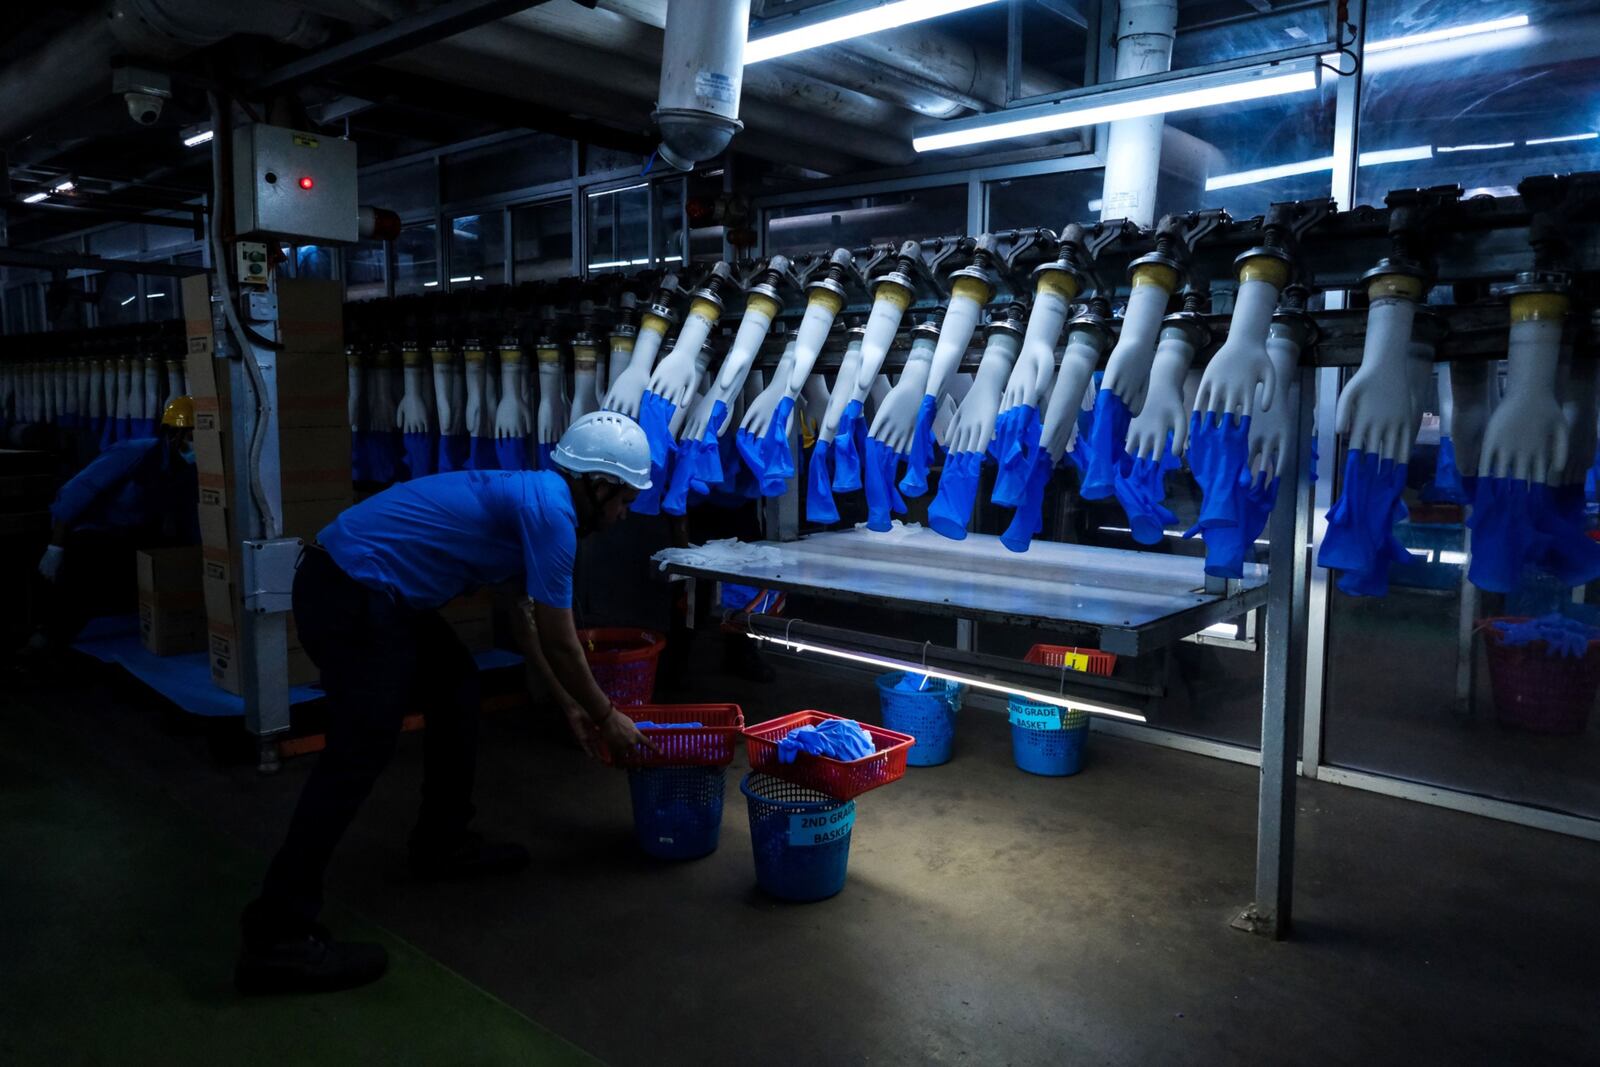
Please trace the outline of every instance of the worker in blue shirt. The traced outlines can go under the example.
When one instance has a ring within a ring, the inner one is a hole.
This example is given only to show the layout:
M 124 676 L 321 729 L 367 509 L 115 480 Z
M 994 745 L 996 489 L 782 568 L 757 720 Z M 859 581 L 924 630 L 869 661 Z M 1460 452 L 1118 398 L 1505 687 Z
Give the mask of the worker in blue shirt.
M 44 620 L 29 647 L 36 651 L 65 644 L 80 630 L 101 589 L 133 581 L 133 549 L 198 543 L 198 492 L 193 449 L 194 405 L 191 397 L 181 396 L 166 405 L 156 437 L 131 438 L 112 445 L 64 484 L 51 506 L 52 535 L 38 566 L 39 574 L 56 588 L 42 601 Z
M 576 421 L 559 440 L 550 471 L 458 471 L 403 482 L 341 513 L 304 553 L 293 583 L 292 606 L 300 642 L 319 668 L 331 710 L 326 745 L 304 787 L 284 843 L 271 863 L 258 898 L 245 909 L 236 983 L 242 992 L 320 991 L 356 986 L 379 978 L 387 966 L 382 946 L 337 942 L 318 924 L 324 872 L 334 849 L 394 750 L 406 713 L 426 711 L 421 812 L 409 840 L 411 870 L 422 879 L 451 878 L 516 872 L 530 859 L 521 845 L 488 843 L 469 831 L 479 697 L 474 659 L 435 609 L 465 592 L 523 574 L 538 639 L 529 656 L 558 683 L 555 691 L 574 731 L 589 749 L 623 753 L 648 741 L 599 688 L 588 667 L 572 616 L 572 573 L 578 538 L 616 523 L 650 482 L 649 442 L 636 422 L 616 413 L 596 412 Z

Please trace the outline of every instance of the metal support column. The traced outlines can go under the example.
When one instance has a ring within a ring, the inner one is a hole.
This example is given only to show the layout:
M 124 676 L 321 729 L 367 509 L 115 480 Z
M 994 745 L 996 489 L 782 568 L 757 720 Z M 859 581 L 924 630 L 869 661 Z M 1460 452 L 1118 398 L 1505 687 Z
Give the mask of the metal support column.
M 1295 602 L 1303 597 L 1308 568 L 1306 550 L 1310 527 L 1310 478 L 1302 458 L 1302 445 L 1309 435 L 1315 372 L 1307 367 L 1291 387 L 1287 398 L 1293 412 L 1287 449 L 1279 469 L 1288 472 L 1289 499 L 1280 499 L 1270 518 L 1269 588 L 1264 620 L 1264 664 L 1257 854 L 1254 902 L 1232 922 L 1235 928 L 1281 940 L 1287 936 L 1291 927 L 1292 907 L 1297 741 L 1303 692 L 1292 685 L 1304 647 L 1296 619 Z

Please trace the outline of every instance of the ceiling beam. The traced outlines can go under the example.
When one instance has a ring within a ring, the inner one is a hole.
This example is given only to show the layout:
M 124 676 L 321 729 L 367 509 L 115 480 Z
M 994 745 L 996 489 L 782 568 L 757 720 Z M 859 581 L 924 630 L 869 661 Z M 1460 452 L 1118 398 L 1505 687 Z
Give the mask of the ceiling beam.
M 110 259 L 86 254 L 45 252 L 20 248 L 0 247 L 0 266 L 6 266 L 50 271 L 79 269 L 84 270 L 159 275 L 179 278 L 203 272 L 203 268 L 168 263 Z

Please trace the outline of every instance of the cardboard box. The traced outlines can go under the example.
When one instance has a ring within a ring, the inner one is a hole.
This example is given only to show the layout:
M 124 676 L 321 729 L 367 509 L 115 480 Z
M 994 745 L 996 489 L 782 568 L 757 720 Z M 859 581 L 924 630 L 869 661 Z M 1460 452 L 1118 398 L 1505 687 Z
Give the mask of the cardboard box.
M 242 696 L 242 665 L 239 657 L 238 628 L 232 624 L 210 620 L 207 625 L 206 646 L 213 683 L 228 692 Z M 318 679 L 319 673 L 304 650 L 294 642 L 292 632 L 287 654 L 288 668 L 288 684 L 293 685 L 310 685 Z
M 214 350 L 210 277 L 204 273 L 185 276 L 180 283 L 180 293 L 191 365 L 196 355 L 210 356 Z M 191 392 L 193 391 L 193 377 L 190 376 Z
M 141 591 L 139 602 L 139 629 L 144 647 L 154 655 L 165 656 L 198 652 L 206 648 L 208 626 L 204 607 L 198 590 L 171 594 Z
M 306 427 L 281 430 L 279 441 L 279 474 L 281 499 L 286 503 L 304 501 L 349 500 L 352 492 L 352 474 L 350 464 L 351 435 L 348 426 L 342 425 L 328 427 Z M 232 451 L 236 443 L 228 430 L 197 428 L 194 435 L 197 477 L 202 504 L 227 507 L 231 505 L 234 494 L 242 490 L 234 476 Z
M 343 286 L 340 282 L 305 279 L 280 279 L 277 288 L 279 327 L 281 339 L 286 349 L 310 352 L 337 353 L 342 361 L 344 345 L 343 316 Z
M 146 549 L 136 554 L 136 563 L 139 591 L 170 595 L 188 592 L 199 592 L 202 574 L 201 549 L 197 546 Z

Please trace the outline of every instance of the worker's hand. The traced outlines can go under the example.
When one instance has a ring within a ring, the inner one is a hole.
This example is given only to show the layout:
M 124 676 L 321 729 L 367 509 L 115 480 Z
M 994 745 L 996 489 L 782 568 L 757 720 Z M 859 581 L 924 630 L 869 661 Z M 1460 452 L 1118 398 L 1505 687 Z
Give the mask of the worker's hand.
M 51 544 L 46 549 L 40 560 L 38 567 L 39 572 L 47 581 L 56 582 L 64 557 L 64 547 L 56 544 Z
M 638 747 L 643 747 L 653 752 L 657 751 L 656 747 L 638 728 L 632 720 L 613 709 L 610 715 L 600 724 L 598 731 L 599 739 L 614 757 L 619 757 Z
M 561 709 L 573 736 L 583 750 L 592 758 L 599 759 L 601 750 L 597 731 L 591 718 L 581 705 L 568 701 Z

